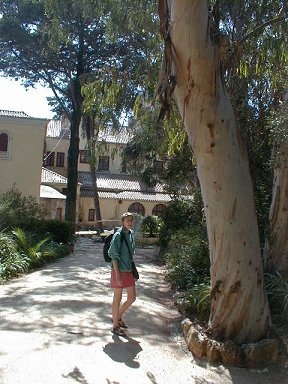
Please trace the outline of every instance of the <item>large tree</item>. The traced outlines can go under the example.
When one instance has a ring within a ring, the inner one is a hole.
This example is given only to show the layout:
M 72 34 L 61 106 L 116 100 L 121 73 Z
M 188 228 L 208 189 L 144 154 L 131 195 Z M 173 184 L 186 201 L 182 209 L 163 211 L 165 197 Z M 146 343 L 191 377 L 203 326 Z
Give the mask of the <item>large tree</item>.
M 274 0 L 254 2 L 250 1 L 244 1 L 230 2 L 221 0 L 214 2 L 214 7 L 210 14 L 213 19 L 216 40 L 221 33 L 230 39 L 229 50 L 226 55 L 222 56 L 221 67 L 229 96 L 232 102 L 237 121 L 248 150 L 249 163 L 255 195 L 255 200 L 261 248 L 263 249 L 269 235 L 269 206 L 271 202 L 273 173 L 285 173 L 285 162 L 271 162 L 271 152 L 275 142 L 277 148 L 277 140 L 271 132 L 271 125 L 266 122 L 274 109 L 281 111 L 286 90 L 287 66 L 287 23 L 285 23 L 285 13 L 287 17 L 287 6 L 285 2 Z M 278 226 L 272 237 L 286 238 L 285 225 Z M 272 253 L 280 255 L 286 254 L 277 247 Z M 278 137 L 278 141 L 285 139 L 282 131 L 282 138 Z M 278 241 L 274 241 L 271 250 Z M 281 216 L 281 209 L 276 213 Z M 276 182 L 272 188 L 276 189 Z M 275 190 L 273 196 L 277 195 Z M 274 223 L 276 217 L 274 212 Z M 280 240 L 280 244 L 285 244 Z
M 87 148 L 89 155 L 89 162 L 92 185 L 94 204 L 96 216 L 96 226 L 102 233 L 103 229 L 97 181 L 97 167 L 98 155 L 103 152 L 101 150 L 102 145 L 98 142 L 99 132 L 104 131 L 111 135 L 111 122 L 114 127 L 119 126 L 119 121 L 123 107 L 123 98 L 125 98 L 125 92 L 121 92 L 122 88 L 116 72 L 115 77 L 110 69 L 101 79 L 92 81 L 82 87 L 82 93 L 84 97 L 82 126 L 83 126 L 83 133 L 86 137 L 87 141 Z
M 164 68 L 162 78 L 161 96 L 164 101 L 164 107 L 169 109 L 169 99 L 173 93 L 184 123 L 195 157 L 205 210 L 210 250 L 211 272 L 211 294 L 212 300 L 208 332 L 218 339 L 232 339 L 239 343 L 256 341 L 266 336 L 270 321 L 269 307 L 263 285 L 263 274 L 258 229 L 247 152 L 229 99 L 224 85 L 220 62 L 221 46 L 222 41 L 216 36 L 212 18 L 208 11 L 207 0 L 173 0 L 160 2 L 161 30 L 165 45 Z
M 288 278 L 288 104 L 286 100 L 279 108 L 277 112 L 273 116 L 271 124 L 273 135 L 273 142 L 274 146 L 273 151 L 273 159 L 274 170 L 273 191 L 272 200 L 270 210 L 270 229 L 268 247 L 268 251 L 266 256 L 267 260 L 266 260 L 269 267 L 279 272 L 284 278 Z
M 150 31 L 155 20 L 150 21 L 155 5 L 154 1 L 140 2 L 136 9 L 129 1 L 79 0 L 46 0 L 32 1 L 8 0 L 1 1 L 0 8 L 1 17 L 0 22 L 0 70 L 3 75 L 24 79 L 25 86 L 32 86 L 38 82 L 50 87 L 55 96 L 51 103 L 58 115 L 66 115 L 71 123 L 71 136 L 68 154 L 68 180 L 66 206 L 66 220 L 75 223 L 77 180 L 77 173 L 79 146 L 79 128 L 83 111 L 83 105 L 84 97 L 81 89 L 85 84 L 102 78 L 103 72 L 116 69 L 126 91 L 122 101 L 123 111 L 131 109 L 131 101 L 135 98 L 138 91 L 143 85 L 145 78 L 151 68 L 156 65 L 156 60 L 152 50 L 148 50 Z M 148 54 L 150 69 L 147 64 Z M 138 14 L 138 24 L 135 21 Z
M 56 2 L 47 0 L 35 2 L 31 1 L 2 1 L 0 11 L 2 15 L 0 26 L 1 38 L 1 57 L 0 68 L 2 73 L 11 77 L 24 79 L 24 85 L 31 86 L 38 82 L 51 88 L 55 97 L 51 101 L 59 115 L 64 114 L 70 121 L 70 130 L 71 136 L 68 154 L 68 180 L 65 218 L 72 223 L 75 223 L 77 183 L 77 169 L 79 146 L 79 127 L 81 119 L 81 108 L 83 101 L 81 90 L 83 78 L 87 72 L 96 71 L 110 58 L 105 45 L 104 27 L 101 21 L 102 9 L 90 9 L 90 17 L 87 7 L 84 12 L 82 2 Z M 87 29 L 91 22 L 91 29 Z M 89 46 L 94 48 L 89 50 Z

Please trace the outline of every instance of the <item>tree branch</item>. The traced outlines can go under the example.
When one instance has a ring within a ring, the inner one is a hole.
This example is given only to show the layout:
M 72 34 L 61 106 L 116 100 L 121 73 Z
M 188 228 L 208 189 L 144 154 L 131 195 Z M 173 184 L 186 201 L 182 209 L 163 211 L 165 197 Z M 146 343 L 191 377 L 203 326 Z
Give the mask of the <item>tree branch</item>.
M 269 25 L 271 25 L 277 22 L 284 21 L 285 19 L 286 18 L 282 15 L 280 15 L 276 17 L 267 21 L 256 28 L 250 32 L 245 36 L 237 42 L 237 45 L 241 45 L 243 43 L 254 34 L 255 34 L 262 29 L 266 28 Z

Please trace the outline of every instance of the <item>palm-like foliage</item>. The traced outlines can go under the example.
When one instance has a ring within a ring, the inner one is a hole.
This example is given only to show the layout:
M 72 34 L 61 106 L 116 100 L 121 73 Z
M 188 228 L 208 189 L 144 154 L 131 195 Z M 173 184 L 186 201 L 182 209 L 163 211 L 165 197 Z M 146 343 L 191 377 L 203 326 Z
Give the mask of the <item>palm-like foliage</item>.
M 288 279 L 284 279 L 279 273 L 273 274 L 265 274 L 265 285 L 267 294 L 271 308 L 273 314 L 278 315 L 284 315 L 284 317 L 288 316 Z
M 189 291 L 187 295 L 187 300 L 191 303 L 192 307 L 200 316 L 207 317 L 209 316 L 211 299 L 211 286 L 210 279 L 207 278 L 203 283 L 197 284 L 192 287 Z
M 28 258 L 20 254 L 15 247 L 15 243 L 12 237 L 8 235 L 3 232 L 0 232 L 0 280 L 5 279 L 12 278 L 20 274 L 27 272 L 29 268 L 29 262 Z
M 49 237 L 42 239 L 36 238 L 36 234 L 29 234 L 18 228 L 11 233 L 0 232 L 0 281 L 7 280 L 20 275 L 26 273 L 33 268 L 62 256 L 69 254 L 69 248 L 66 244 L 62 245 L 52 241 Z
M 26 233 L 21 229 L 17 228 L 12 232 L 14 236 L 16 243 L 16 248 L 19 253 L 20 254 L 28 258 L 30 263 L 31 267 L 40 265 L 48 258 L 52 259 L 56 257 L 55 248 L 48 242 L 52 242 L 49 237 L 40 240 L 40 241 L 36 240 L 33 236 Z

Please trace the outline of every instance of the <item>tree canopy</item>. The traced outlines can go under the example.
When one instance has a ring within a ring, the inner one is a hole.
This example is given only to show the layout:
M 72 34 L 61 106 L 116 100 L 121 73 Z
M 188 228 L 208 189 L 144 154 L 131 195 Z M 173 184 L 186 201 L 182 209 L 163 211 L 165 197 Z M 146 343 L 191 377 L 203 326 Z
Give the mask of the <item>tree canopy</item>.
M 135 23 L 135 10 L 129 2 L 109 1 L 65 1 L 42 0 L 38 1 L 2 1 L 0 8 L 1 15 L 0 28 L 1 39 L 0 44 L 1 54 L 0 69 L 2 74 L 24 81 L 24 85 L 31 86 L 39 82 L 53 90 L 55 97 L 51 102 L 59 114 L 65 113 L 70 116 L 74 101 L 73 84 L 77 78 L 82 85 L 105 77 L 110 69 L 113 75 L 117 72 L 118 80 L 122 81 L 123 91 L 121 98 L 123 102 L 122 109 L 125 109 L 130 96 L 129 108 L 133 107 L 134 100 L 140 88 L 144 86 L 148 72 L 151 76 L 151 66 L 157 65 L 157 55 L 153 38 L 152 23 L 147 24 L 151 17 L 145 19 L 146 30 L 138 17 Z M 145 14 L 152 12 L 151 1 L 149 7 L 145 8 Z M 140 7 L 136 12 L 141 16 Z M 148 71 L 147 64 L 148 58 L 150 66 Z M 126 90 L 126 98 L 122 97 Z
M 129 1 L 72 0 L 68 1 L 44 0 L 8 1 L 1 1 L 0 10 L 1 17 L 0 22 L 0 74 L 22 80 L 26 86 L 32 86 L 38 82 L 51 88 L 55 96 L 49 100 L 58 116 L 65 115 L 71 121 L 71 137 L 68 155 L 68 178 L 66 208 L 66 220 L 75 222 L 77 179 L 77 168 L 79 148 L 79 127 L 83 112 L 83 104 L 86 93 L 82 93 L 82 87 L 110 76 L 111 80 L 116 73 L 116 86 L 122 86 L 114 110 L 114 122 L 125 112 L 131 111 L 137 94 L 143 89 L 147 78 L 155 76 L 159 54 L 159 37 L 154 33 L 157 25 L 157 15 L 154 1 L 139 2 L 136 9 Z

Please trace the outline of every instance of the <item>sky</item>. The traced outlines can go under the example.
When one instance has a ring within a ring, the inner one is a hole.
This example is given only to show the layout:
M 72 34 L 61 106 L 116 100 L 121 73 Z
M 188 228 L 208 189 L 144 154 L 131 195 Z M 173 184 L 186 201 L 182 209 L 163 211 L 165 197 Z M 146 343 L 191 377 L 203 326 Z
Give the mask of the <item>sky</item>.
M 0 77 L 0 110 L 18 111 L 22 111 L 32 117 L 53 119 L 53 114 L 49 107 L 46 97 L 52 96 L 52 91 L 39 85 L 35 89 L 31 88 L 27 90 L 22 86 L 20 81 L 16 81 L 11 79 Z

